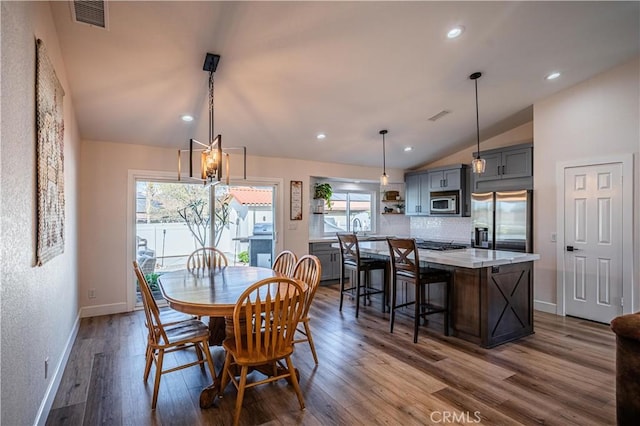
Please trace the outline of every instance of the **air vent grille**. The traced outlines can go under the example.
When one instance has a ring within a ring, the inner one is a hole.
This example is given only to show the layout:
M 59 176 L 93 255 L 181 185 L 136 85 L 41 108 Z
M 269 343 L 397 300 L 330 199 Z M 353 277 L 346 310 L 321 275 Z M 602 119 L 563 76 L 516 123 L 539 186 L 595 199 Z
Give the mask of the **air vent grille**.
M 72 13 L 74 21 L 106 29 L 108 21 L 107 18 L 107 1 L 85 1 L 77 0 L 72 2 Z
M 446 110 L 442 110 L 428 119 L 430 121 L 434 122 L 441 118 L 450 113 L 450 111 Z

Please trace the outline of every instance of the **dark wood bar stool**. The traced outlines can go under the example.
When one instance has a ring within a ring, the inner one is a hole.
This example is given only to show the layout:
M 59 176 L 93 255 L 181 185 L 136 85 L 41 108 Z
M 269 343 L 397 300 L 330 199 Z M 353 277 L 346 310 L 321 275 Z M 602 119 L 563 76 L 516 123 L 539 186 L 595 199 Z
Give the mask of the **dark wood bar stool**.
M 415 304 L 414 315 L 401 311 L 398 313 L 414 317 L 414 343 L 417 343 L 418 330 L 421 318 L 438 313 L 444 313 L 444 335 L 449 336 L 449 316 L 451 275 L 448 271 L 425 267 L 420 267 L 419 257 L 414 239 L 398 239 L 388 238 L 391 263 L 391 301 L 390 332 L 393 332 L 396 310 Z M 415 297 L 414 301 L 396 304 L 397 294 L 397 284 L 399 280 L 414 284 L 415 288 Z M 445 286 L 444 307 L 432 304 L 430 298 L 425 296 L 425 290 L 431 285 L 441 283 Z
M 370 299 L 371 295 L 378 294 L 382 294 L 382 311 L 385 312 L 386 308 L 386 295 L 388 287 L 388 277 L 389 263 L 385 260 L 362 257 L 361 258 L 357 236 L 350 233 L 337 233 L 340 246 L 341 265 L 340 272 L 340 304 L 339 310 L 342 310 L 344 294 L 355 291 L 356 305 L 355 317 L 358 317 L 361 298 Z M 370 278 L 370 273 L 375 270 L 384 270 L 384 277 L 381 289 L 371 287 Z M 355 283 L 350 282 L 349 288 L 345 286 L 345 270 L 350 270 L 355 272 L 356 279 Z M 364 283 L 361 282 L 361 274 L 364 273 Z

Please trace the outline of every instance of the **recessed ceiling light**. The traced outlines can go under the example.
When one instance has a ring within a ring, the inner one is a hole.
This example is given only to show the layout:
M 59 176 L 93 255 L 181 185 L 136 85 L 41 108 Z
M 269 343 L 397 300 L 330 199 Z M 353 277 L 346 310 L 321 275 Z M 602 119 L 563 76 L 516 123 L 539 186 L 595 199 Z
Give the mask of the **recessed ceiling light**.
M 553 72 L 546 76 L 547 81 L 548 80 L 553 80 L 558 78 L 561 74 L 560 72 Z
M 194 117 L 190 115 L 186 114 L 181 116 L 181 119 L 186 122 L 190 122 L 194 120 Z
M 326 134 L 322 133 L 318 133 L 316 137 L 318 140 L 322 140 L 326 138 Z
M 464 31 L 464 27 L 462 26 L 458 26 L 454 27 L 448 31 L 447 36 L 450 39 L 456 38 L 460 36 Z
M 407 152 L 412 151 L 413 148 L 410 146 L 408 146 L 404 148 L 404 151 Z

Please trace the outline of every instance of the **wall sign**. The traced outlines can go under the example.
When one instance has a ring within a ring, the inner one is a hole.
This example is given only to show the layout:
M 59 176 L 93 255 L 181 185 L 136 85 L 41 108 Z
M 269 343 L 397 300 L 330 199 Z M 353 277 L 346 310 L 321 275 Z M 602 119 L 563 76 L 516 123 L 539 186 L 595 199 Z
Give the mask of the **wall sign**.
M 290 181 L 290 220 L 302 220 L 302 181 Z

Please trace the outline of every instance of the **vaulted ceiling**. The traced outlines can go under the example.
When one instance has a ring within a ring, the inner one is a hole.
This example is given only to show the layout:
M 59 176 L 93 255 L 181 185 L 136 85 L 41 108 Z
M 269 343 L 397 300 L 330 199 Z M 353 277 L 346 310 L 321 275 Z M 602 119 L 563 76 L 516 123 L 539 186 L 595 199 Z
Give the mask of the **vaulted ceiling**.
M 51 3 L 82 139 L 186 148 L 190 137 L 208 140 L 207 87 L 208 75 L 202 68 L 206 52 L 222 55 L 215 77 L 215 132 L 223 134 L 227 146 L 247 145 L 249 154 L 376 166 L 381 164 L 382 149 L 379 129 L 387 128 L 387 163 L 388 167 L 412 168 L 471 145 L 475 140 L 475 103 L 473 82 L 467 77 L 477 70 L 484 74 L 478 82 L 481 138 L 486 138 L 531 120 L 533 103 L 628 60 L 640 53 L 640 7 L 638 2 L 135 2 L 108 2 L 108 30 L 73 22 L 68 1 Z M 447 39 L 447 31 L 455 25 L 463 25 L 464 33 L 456 39 Z M 551 82 L 544 77 L 554 70 L 563 74 Z M 427 119 L 444 110 L 450 112 L 435 122 Z M 196 116 L 191 124 L 180 120 L 183 113 Z M 315 139 L 319 132 L 327 133 L 326 140 Z M 413 151 L 405 153 L 403 147 L 412 145 Z

